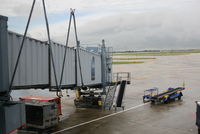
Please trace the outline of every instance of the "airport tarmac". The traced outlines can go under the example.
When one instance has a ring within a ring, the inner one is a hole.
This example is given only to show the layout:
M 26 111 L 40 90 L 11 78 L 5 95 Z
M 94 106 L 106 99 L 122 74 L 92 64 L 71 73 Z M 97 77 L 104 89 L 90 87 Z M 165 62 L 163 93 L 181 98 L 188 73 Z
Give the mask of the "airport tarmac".
M 146 60 L 146 62 L 142 64 L 116 65 L 113 66 L 114 72 L 131 72 L 132 77 L 131 84 L 127 86 L 124 102 L 125 106 L 125 111 L 118 109 L 116 114 L 114 110 L 106 111 L 99 109 L 94 109 L 78 108 L 77 110 L 73 104 L 74 92 L 70 91 L 71 97 L 64 97 L 62 100 L 63 113 L 62 120 L 56 128 L 51 130 L 51 133 L 66 134 L 146 134 L 144 133 L 153 134 L 160 134 L 164 133 L 171 134 L 197 134 L 197 128 L 195 124 L 195 120 L 196 106 L 195 101 L 200 100 L 200 54 L 188 54 L 190 55 L 168 56 L 156 56 L 156 59 Z M 148 103 L 144 105 L 142 101 L 143 91 L 150 88 L 158 87 L 161 91 L 169 87 L 175 87 L 182 86 L 184 81 L 185 83 L 186 90 L 184 90 L 182 100 L 160 105 L 152 105 Z M 13 91 L 13 97 L 16 98 L 20 96 L 34 95 L 38 95 L 39 91 L 30 90 L 25 92 L 21 91 L 19 92 Z M 53 93 L 45 93 L 48 91 L 41 90 L 40 96 L 44 94 L 52 97 Z

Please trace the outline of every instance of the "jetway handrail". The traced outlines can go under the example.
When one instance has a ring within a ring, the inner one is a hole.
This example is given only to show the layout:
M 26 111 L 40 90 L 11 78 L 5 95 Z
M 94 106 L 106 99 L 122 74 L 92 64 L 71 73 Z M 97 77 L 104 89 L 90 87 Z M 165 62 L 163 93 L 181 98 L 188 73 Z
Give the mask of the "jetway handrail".
M 113 73 L 113 81 L 117 81 L 115 82 L 125 80 L 127 81 L 131 81 L 131 73 L 129 72 L 116 72 L 118 73 Z

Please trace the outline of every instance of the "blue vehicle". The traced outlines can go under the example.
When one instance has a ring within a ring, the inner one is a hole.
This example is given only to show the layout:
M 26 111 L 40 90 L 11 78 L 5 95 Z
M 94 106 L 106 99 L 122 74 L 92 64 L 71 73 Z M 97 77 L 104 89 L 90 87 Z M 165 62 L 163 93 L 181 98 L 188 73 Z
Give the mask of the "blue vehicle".
M 179 87 L 177 88 L 169 88 L 165 91 L 161 93 L 159 93 L 158 88 L 154 88 L 150 89 L 144 91 L 143 101 L 144 103 L 149 102 L 155 103 L 160 102 L 167 103 L 171 101 L 169 100 L 173 100 L 177 98 L 178 98 L 179 101 L 183 95 L 182 92 L 182 90 L 186 89 L 183 87 Z

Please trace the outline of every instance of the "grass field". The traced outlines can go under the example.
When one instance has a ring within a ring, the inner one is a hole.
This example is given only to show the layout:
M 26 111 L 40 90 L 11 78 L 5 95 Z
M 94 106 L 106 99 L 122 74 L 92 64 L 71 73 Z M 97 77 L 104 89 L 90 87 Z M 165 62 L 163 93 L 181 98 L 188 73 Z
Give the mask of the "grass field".
M 144 58 L 113 58 L 113 60 L 144 60 L 153 59 L 157 59 L 154 57 L 146 57 Z
M 125 62 L 115 61 L 111 63 L 116 65 L 117 64 L 134 64 L 145 63 L 142 61 L 135 61 Z
M 133 60 L 146 60 L 157 59 L 154 57 L 140 57 L 128 58 L 122 56 L 169 56 L 185 55 L 195 53 L 200 53 L 200 50 L 199 49 L 193 50 L 177 51 L 168 51 L 152 52 L 131 52 L 117 53 L 113 53 L 113 64 L 135 64 L 144 63 L 144 61 L 130 61 Z M 117 57 L 117 58 L 114 56 L 121 56 L 123 57 Z M 124 60 L 131 60 L 129 61 L 123 61 Z M 120 61 L 121 59 L 122 61 Z
M 118 53 L 113 53 L 113 56 L 169 56 L 184 55 L 194 53 L 200 53 L 200 50 L 189 50 L 185 51 L 168 51 L 154 52 L 132 52 Z

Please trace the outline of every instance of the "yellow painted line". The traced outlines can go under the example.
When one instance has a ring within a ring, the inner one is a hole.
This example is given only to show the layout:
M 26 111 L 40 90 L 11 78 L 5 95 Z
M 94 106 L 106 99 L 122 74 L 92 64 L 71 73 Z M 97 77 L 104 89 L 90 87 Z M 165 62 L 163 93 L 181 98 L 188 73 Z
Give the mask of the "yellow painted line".
M 95 122 L 100 120 L 105 119 L 109 117 L 117 115 L 131 110 L 144 106 L 148 104 L 149 103 L 146 103 L 142 104 L 129 108 L 122 111 L 121 111 L 107 115 L 99 118 L 95 119 L 82 123 L 69 127 L 58 131 L 52 133 L 52 134 L 56 134 L 66 131 L 79 127 L 90 123 Z

